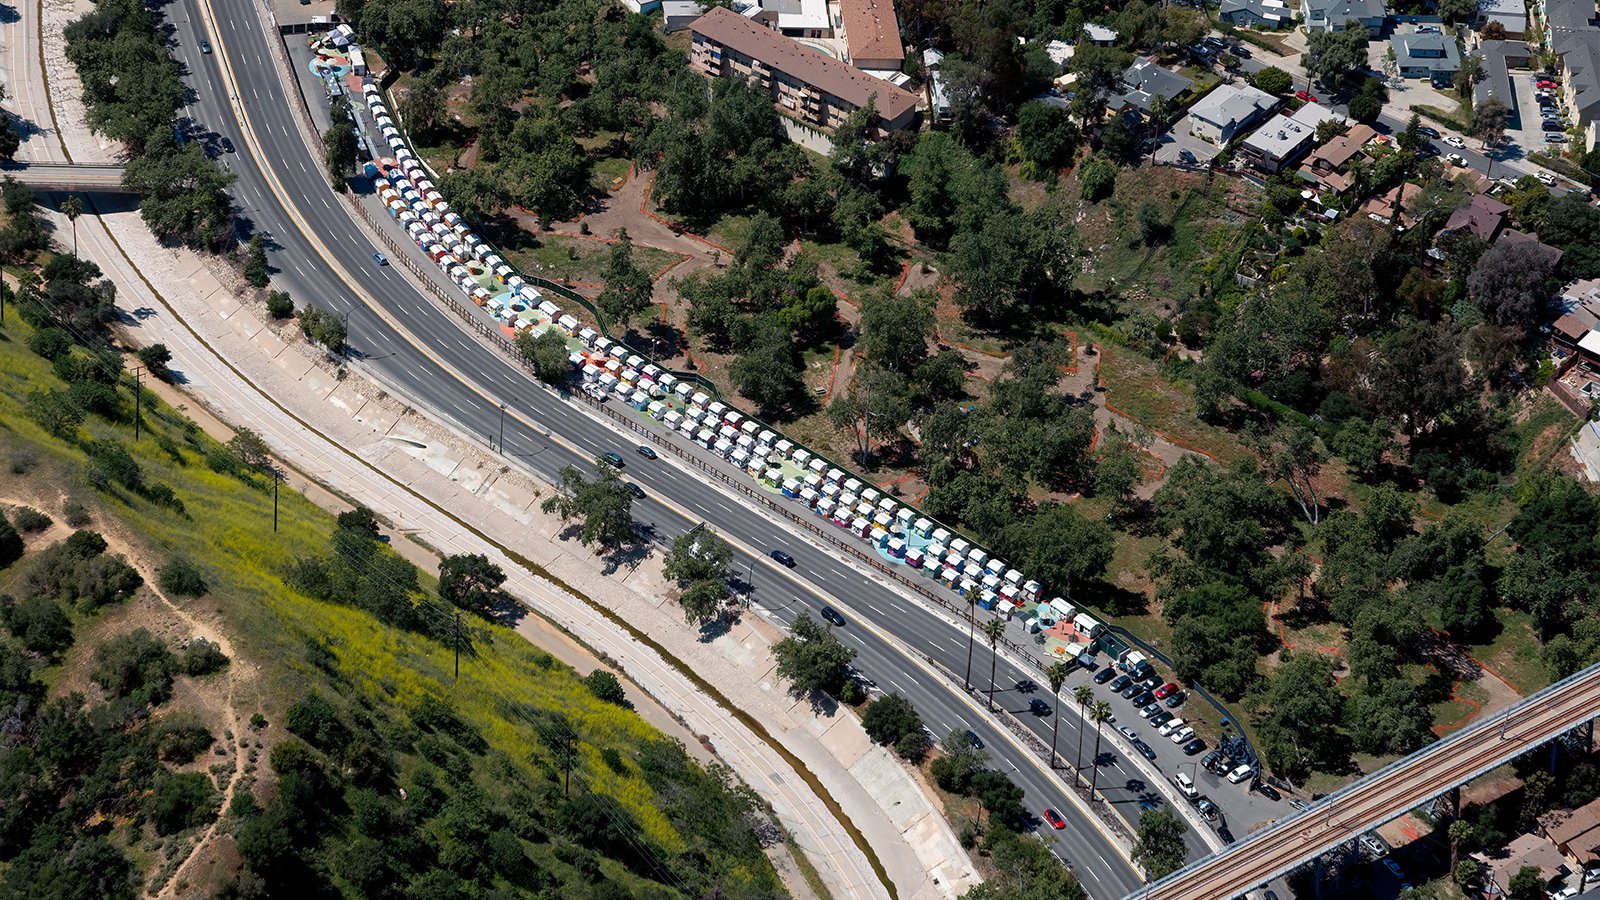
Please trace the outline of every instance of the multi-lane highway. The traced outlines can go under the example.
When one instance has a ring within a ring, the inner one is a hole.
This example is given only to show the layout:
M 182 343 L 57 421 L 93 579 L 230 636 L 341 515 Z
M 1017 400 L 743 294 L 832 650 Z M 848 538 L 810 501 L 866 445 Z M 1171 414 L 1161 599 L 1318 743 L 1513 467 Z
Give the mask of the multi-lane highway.
M 196 97 L 187 113 L 197 126 L 227 137 L 238 150 L 221 158 L 238 177 L 234 190 L 243 221 L 267 234 L 275 285 L 305 302 L 349 314 L 351 355 L 382 379 L 471 434 L 497 435 L 502 402 L 507 406 L 505 453 L 548 479 L 562 465 L 581 464 L 603 450 L 627 451 L 626 439 L 589 413 L 533 384 L 524 372 L 466 333 L 459 322 L 423 297 L 396 269 L 373 264 L 373 247 L 328 188 L 296 126 L 289 104 L 300 101 L 286 93 L 248 0 L 213 0 L 214 16 L 205 15 L 201 0 L 186 0 L 167 9 L 176 27 L 177 52 Z M 908 695 L 935 733 L 969 728 L 984 739 L 998 767 L 1024 788 L 1031 812 L 1054 806 L 1071 824 L 1046 836 L 1096 896 L 1120 896 L 1141 884 L 1138 875 L 1098 825 L 1080 813 L 1063 785 L 1012 736 L 984 719 L 981 703 L 941 677 L 928 658 L 959 672 L 966 659 L 964 630 L 828 554 L 808 548 L 765 516 L 684 468 L 630 456 L 627 476 L 644 486 L 648 497 L 635 505 L 638 519 L 664 541 L 703 521 L 736 540 L 736 568 L 755 574 L 754 602 L 782 623 L 828 602 L 852 618 L 839 637 L 858 652 L 857 668 L 884 688 Z M 1117 750 L 1117 766 L 1102 769 L 1101 783 L 1134 821 L 1145 789 L 1127 790 L 1127 779 L 1150 780 Z M 775 546 L 791 550 L 798 561 L 794 570 L 777 567 L 764 554 Z M 1020 671 L 1002 658 L 998 678 L 1004 687 L 1038 674 Z M 1073 747 L 1079 720 L 1070 713 L 1061 724 L 1061 745 Z M 1013 709 L 1024 709 L 1029 698 L 1008 690 L 998 700 Z M 206 56 L 195 49 L 200 38 L 208 38 L 217 52 Z M 1034 719 L 1029 725 L 1048 740 L 1048 720 Z M 1196 852 L 1204 846 L 1191 834 Z
M 1142 900 L 1212 900 L 1236 896 L 1364 833 L 1600 715 L 1600 668 L 1599 664 L 1539 692 L 1334 793 L 1296 815 L 1253 834 L 1212 857 L 1197 862 L 1128 896 Z

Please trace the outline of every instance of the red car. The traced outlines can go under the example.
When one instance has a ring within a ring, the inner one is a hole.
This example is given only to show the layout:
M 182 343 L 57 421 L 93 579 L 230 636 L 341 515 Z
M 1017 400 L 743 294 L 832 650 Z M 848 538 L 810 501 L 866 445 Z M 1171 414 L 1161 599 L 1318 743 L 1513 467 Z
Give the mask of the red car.
M 1306 91 L 1302 90 L 1296 92 L 1294 96 L 1299 100 L 1310 103 L 1317 102 L 1317 97 Z
M 1154 694 L 1157 699 L 1165 699 L 1180 688 L 1175 682 L 1170 682 L 1155 690 Z
M 1541 79 L 1536 82 L 1536 88 L 1547 90 L 1553 89 L 1557 86 L 1554 82 L 1546 79 Z
M 1046 808 L 1043 813 L 1046 820 L 1052 827 L 1059 830 L 1065 828 L 1066 824 L 1063 818 L 1052 808 Z

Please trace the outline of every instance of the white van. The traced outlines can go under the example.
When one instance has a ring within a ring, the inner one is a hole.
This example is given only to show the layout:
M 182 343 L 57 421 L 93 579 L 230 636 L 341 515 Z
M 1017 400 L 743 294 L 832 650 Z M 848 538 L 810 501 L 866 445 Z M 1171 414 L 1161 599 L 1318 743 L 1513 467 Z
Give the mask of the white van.
M 1180 772 L 1170 777 L 1178 789 L 1181 794 L 1187 799 L 1192 800 L 1198 798 L 1199 794 L 1197 788 L 1188 774 L 1184 772 Z
M 1186 726 L 1185 720 L 1179 718 L 1175 718 L 1160 726 L 1159 733 L 1164 736 L 1170 735 L 1174 732 Z
M 1237 784 L 1247 780 L 1253 777 L 1255 773 L 1253 768 L 1249 765 L 1241 764 L 1228 774 L 1228 781 L 1232 783 Z

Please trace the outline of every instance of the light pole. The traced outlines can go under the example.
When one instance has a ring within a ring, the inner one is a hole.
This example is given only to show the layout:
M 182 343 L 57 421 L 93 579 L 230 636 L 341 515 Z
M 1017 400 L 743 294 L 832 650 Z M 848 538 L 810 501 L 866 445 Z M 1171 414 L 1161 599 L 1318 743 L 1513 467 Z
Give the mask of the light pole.
M 500 413 L 498 447 L 501 455 L 505 456 L 504 439 L 504 431 L 506 408 L 506 404 L 502 402 L 499 406 Z

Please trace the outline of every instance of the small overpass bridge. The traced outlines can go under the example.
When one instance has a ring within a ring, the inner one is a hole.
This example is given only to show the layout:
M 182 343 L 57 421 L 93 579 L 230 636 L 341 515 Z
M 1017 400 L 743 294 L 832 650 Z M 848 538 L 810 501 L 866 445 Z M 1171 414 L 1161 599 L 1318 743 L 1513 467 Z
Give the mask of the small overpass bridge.
M 136 193 L 123 185 L 124 166 L 118 165 L 46 163 L 11 163 L 0 164 L 0 177 L 10 177 L 35 190 L 50 191 L 128 194 Z
M 1248 836 L 1210 856 L 1194 862 L 1128 896 L 1128 900 L 1215 900 L 1241 896 L 1382 824 L 1600 716 L 1600 665 L 1596 665 L 1530 696 L 1513 705 L 1325 797 L 1307 809 Z

